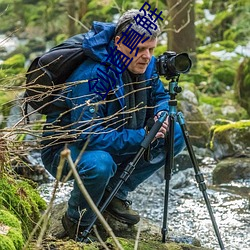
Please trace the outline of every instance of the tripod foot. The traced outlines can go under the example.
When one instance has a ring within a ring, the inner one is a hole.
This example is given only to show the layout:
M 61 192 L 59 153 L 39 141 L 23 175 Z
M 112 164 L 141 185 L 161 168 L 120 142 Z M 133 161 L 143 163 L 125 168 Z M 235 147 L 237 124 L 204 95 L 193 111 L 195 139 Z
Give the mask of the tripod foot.
M 168 231 L 168 229 L 166 228 L 162 228 L 162 232 L 161 230 L 162 234 L 162 242 L 165 243 L 166 242 L 166 238 Z

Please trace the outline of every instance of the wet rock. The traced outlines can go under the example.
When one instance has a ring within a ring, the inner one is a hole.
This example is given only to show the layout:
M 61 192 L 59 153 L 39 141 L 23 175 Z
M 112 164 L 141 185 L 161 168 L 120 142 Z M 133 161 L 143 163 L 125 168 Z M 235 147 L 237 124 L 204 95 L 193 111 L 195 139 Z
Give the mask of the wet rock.
M 134 242 L 139 231 L 140 232 L 139 239 L 139 243 L 140 249 L 170 249 L 203 250 L 208 250 L 208 248 L 201 247 L 200 241 L 194 237 L 187 236 L 183 235 L 176 235 L 171 231 L 166 239 L 166 243 L 162 243 L 161 238 L 161 231 L 159 227 L 153 224 L 147 219 L 141 219 L 140 223 L 134 226 L 129 226 L 125 224 L 119 222 L 104 213 L 105 218 L 108 223 L 112 229 L 114 233 L 119 239 L 120 243 L 123 245 L 124 249 L 134 249 Z M 54 206 L 52 210 L 51 220 L 47 231 L 47 235 L 44 241 L 44 245 L 46 243 L 46 239 L 54 239 L 54 245 L 61 243 L 61 239 L 57 239 L 57 235 L 62 235 L 64 230 L 61 223 L 61 217 L 65 212 L 68 205 L 64 202 Z M 113 242 L 111 238 L 108 238 L 106 242 L 111 243 Z M 100 230 L 104 230 L 100 224 L 97 228 Z M 63 243 L 68 244 L 67 238 L 65 238 Z M 95 249 L 102 249 L 97 246 Z M 80 243 L 75 243 L 71 242 L 76 245 Z
M 209 147 L 213 151 L 215 159 L 220 160 L 227 157 L 238 156 L 245 156 L 250 157 L 250 120 L 241 120 L 243 121 L 233 122 L 223 125 L 216 125 L 211 128 L 211 138 Z
M 171 179 L 170 186 L 172 189 L 176 189 L 185 187 L 190 185 L 190 177 L 193 176 L 193 169 L 190 168 L 179 172 L 173 175 Z
M 250 158 L 228 158 L 221 161 L 216 165 L 216 167 L 213 172 L 213 183 L 216 184 L 227 183 L 233 180 L 245 179 L 249 179 L 250 177 Z
M 182 93 L 182 99 L 186 100 L 195 105 L 198 105 L 198 100 L 195 94 L 190 90 L 184 90 Z

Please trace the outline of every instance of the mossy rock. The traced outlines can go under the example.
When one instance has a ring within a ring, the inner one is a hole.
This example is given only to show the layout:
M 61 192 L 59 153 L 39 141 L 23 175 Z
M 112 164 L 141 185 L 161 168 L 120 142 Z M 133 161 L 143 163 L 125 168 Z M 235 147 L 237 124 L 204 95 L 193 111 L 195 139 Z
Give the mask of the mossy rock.
M 24 81 L 25 77 L 25 62 L 26 60 L 24 55 L 22 54 L 16 54 L 7 59 L 1 64 L 0 79 L 0 84 L 3 85 L 8 84 L 8 86 L 12 85 L 17 86 L 21 85 Z
M 118 221 L 105 213 L 105 218 L 114 233 L 125 250 L 134 250 L 135 240 L 140 227 L 140 232 L 138 249 L 145 250 L 158 250 L 172 250 L 179 250 L 205 250 L 208 248 L 201 247 L 200 241 L 195 238 L 187 236 L 177 235 L 173 232 L 169 232 L 170 236 L 166 238 L 168 239 L 166 244 L 162 243 L 161 229 L 155 225 L 145 218 L 141 218 L 141 222 L 133 226 L 129 226 Z M 64 203 L 54 205 L 52 210 L 51 217 L 51 221 L 48 228 L 47 233 L 47 237 L 43 241 L 43 245 L 47 247 L 52 246 L 56 249 L 65 250 L 72 249 L 82 249 L 91 250 L 104 249 L 99 242 L 95 242 L 87 245 L 84 243 L 75 242 L 66 238 L 59 240 L 57 239 L 57 235 L 61 235 L 64 231 L 61 221 L 61 219 L 67 208 L 67 202 L 62 202 Z M 102 226 L 98 225 L 97 229 L 102 238 L 108 246 L 110 250 L 117 249 L 114 245 L 114 241 L 109 237 L 106 232 Z
M 22 234 L 21 224 L 17 217 L 12 214 L 8 211 L 3 209 L 0 209 L 0 249 L 9 250 L 17 250 L 21 249 L 24 243 L 24 240 Z
M 201 112 L 197 106 L 187 101 L 181 101 L 180 104 L 180 108 L 179 110 L 184 114 L 186 126 L 189 133 L 191 143 L 194 146 L 206 148 L 207 143 L 209 142 L 209 131 L 210 125 Z
M 29 234 L 33 229 L 35 225 L 39 219 L 41 215 L 41 211 L 46 209 L 46 202 L 42 199 L 34 187 L 25 180 L 17 180 L 9 176 L 2 174 L 0 180 L 0 207 L 4 207 L 18 218 L 21 222 L 22 229 L 24 238 L 27 238 Z
M 203 113 L 205 117 L 213 123 L 218 119 L 225 119 L 225 118 L 231 121 L 237 121 L 245 119 L 248 119 L 249 117 L 246 110 L 240 106 L 238 102 L 235 100 L 233 92 L 227 91 L 225 93 L 219 96 L 212 96 L 202 93 L 199 94 L 199 102 L 200 106 L 199 106 Z
M 3 70 L 11 68 L 11 67 L 20 68 L 24 67 L 25 61 L 25 56 L 22 54 L 16 54 L 4 61 L 3 65 L 2 63 L 2 68 Z
M 242 157 L 244 158 L 233 158 L 229 157 L 219 162 L 216 166 L 213 172 L 213 183 L 216 184 L 227 183 L 233 180 L 245 179 L 249 179 L 250 177 L 250 158 Z
M 213 74 L 213 78 L 219 81 L 219 82 L 223 83 L 228 86 L 232 86 L 234 83 L 235 74 L 235 70 L 228 67 L 219 67 L 221 68 L 216 69 Z
M 148 239 L 150 240 L 144 239 L 143 240 L 139 240 L 138 245 L 138 250 L 153 250 L 151 249 L 158 250 L 205 250 L 207 249 L 208 250 L 208 248 L 194 246 L 192 245 L 181 243 L 170 242 L 162 243 L 159 239 L 159 241 Z M 124 250 L 132 250 L 134 249 L 135 241 L 134 239 L 130 239 L 118 238 L 120 243 L 122 246 Z M 107 241 L 107 242 L 112 244 L 113 246 L 113 239 L 109 238 Z
M 248 151 L 250 146 L 250 120 L 241 120 L 243 121 L 234 122 L 224 125 L 215 125 L 211 127 L 210 134 L 211 137 L 209 147 L 214 153 L 214 157 L 217 159 L 221 159 L 232 156 L 240 156 L 238 155 L 250 156 Z
M 47 238 L 49 239 L 44 239 L 42 246 L 44 246 L 44 249 L 49 249 L 72 250 L 82 250 L 80 249 L 89 250 L 101 250 L 105 248 L 98 242 L 94 242 L 90 244 L 75 242 L 72 240 L 67 241 L 63 240 L 58 240 L 51 238 Z M 212 250 L 205 247 L 200 247 L 192 245 L 181 243 L 177 243 L 171 242 L 163 243 L 160 241 L 143 239 L 139 239 L 138 250 Z M 124 250 L 134 250 L 135 240 L 133 239 L 127 239 L 119 237 L 118 236 L 118 240 Z M 111 250 L 115 250 L 119 249 L 115 246 L 113 239 L 110 238 L 109 237 L 105 243 L 108 247 Z M 34 243 L 30 245 L 31 249 L 42 249 L 36 247 Z

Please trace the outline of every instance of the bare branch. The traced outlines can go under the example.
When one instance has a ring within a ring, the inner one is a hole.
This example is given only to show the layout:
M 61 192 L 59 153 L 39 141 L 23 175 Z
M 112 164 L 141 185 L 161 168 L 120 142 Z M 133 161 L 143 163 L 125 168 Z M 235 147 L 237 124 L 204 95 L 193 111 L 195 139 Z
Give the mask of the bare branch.
M 77 23 L 81 25 L 79 26 L 82 26 L 86 31 L 90 31 L 88 30 L 90 29 L 81 22 L 72 16 L 70 15 L 68 15 L 69 18 L 73 20 Z
M 62 158 L 66 158 L 73 173 L 74 178 L 77 183 L 80 190 L 81 191 L 92 210 L 93 210 L 104 227 L 105 229 L 113 239 L 118 249 L 123 250 L 123 248 L 120 244 L 113 232 L 111 228 L 106 221 L 98 209 L 90 196 L 87 191 L 85 187 L 78 174 L 72 159 L 71 157 L 70 150 L 68 149 L 66 149 L 61 152 L 61 156 Z

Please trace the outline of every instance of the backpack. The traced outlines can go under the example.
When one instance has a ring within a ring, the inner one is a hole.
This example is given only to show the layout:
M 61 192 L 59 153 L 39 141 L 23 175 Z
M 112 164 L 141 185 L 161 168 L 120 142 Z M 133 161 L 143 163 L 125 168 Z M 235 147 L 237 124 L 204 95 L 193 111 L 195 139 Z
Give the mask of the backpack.
M 80 34 L 72 37 L 65 41 L 61 44 L 51 49 L 47 52 L 41 56 L 36 58 L 31 64 L 28 69 L 26 75 L 26 86 L 24 95 L 25 105 L 25 113 L 27 116 L 28 105 L 41 114 L 48 114 L 49 110 L 51 111 L 51 106 L 55 97 L 59 97 L 58 93 L 63 86 L 66 80 L 71 74 L 86 58 L 82 44 L 84 39 L 85 34 Z

